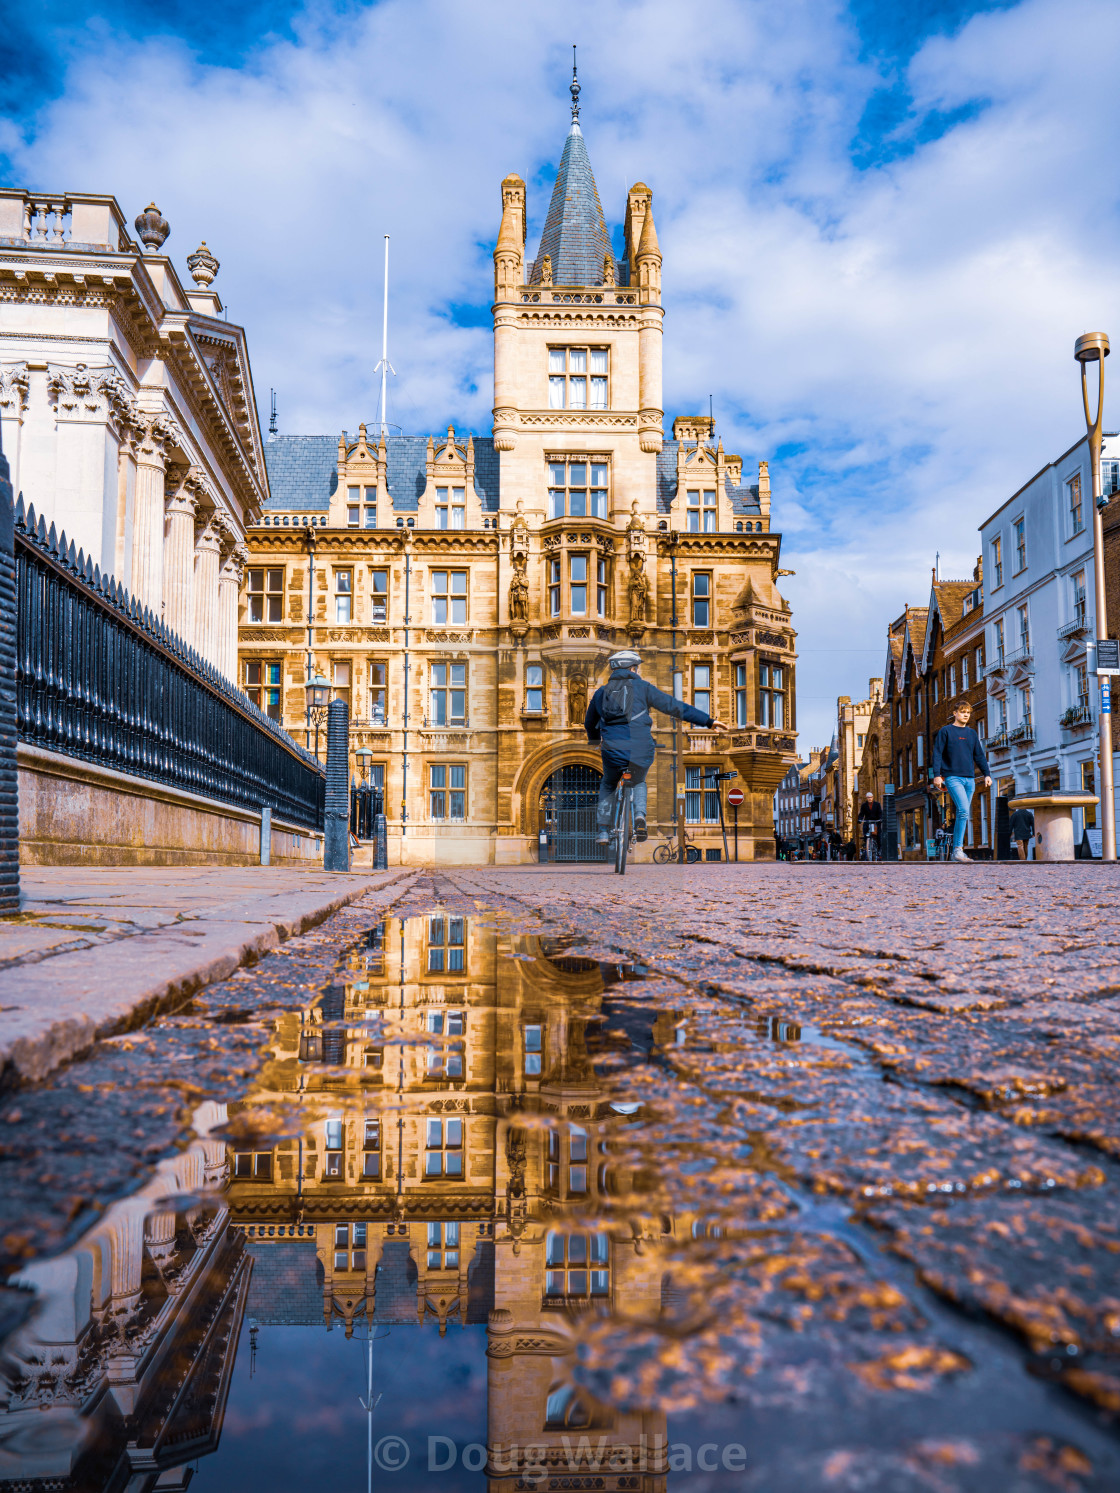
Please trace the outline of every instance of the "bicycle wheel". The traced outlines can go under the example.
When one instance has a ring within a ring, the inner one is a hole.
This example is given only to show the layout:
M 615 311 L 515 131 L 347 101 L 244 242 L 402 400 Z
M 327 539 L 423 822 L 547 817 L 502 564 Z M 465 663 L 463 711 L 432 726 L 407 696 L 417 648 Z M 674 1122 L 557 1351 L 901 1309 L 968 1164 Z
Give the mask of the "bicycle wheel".
M 700 861 L 701 855 L 699 848 L 693 845 L 686 845 L 686 863 L 692 864 Z
M 616 845 L 616 872 L 621 875 L 625 874 L 627 855 L 631 830 L 631 787 L 627 784 L 623 787 Z
M 657 846 L 653 853 L 653 859 L 656 864 L 666 864 L 672 862 L 675 858 L 675 852 L 669 844 L 663 843 Z

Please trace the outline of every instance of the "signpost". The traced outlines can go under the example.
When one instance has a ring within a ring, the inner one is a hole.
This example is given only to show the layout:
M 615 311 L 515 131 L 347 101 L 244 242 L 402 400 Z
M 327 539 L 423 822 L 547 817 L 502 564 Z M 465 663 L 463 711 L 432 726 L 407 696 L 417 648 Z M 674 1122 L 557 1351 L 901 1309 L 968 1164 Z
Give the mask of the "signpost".
M 733 812 L 733 827 L 734 861 L 738 863 L 738 811 L 745 799 L 744 791 L 737 787 L 731 787 L 727 793 L 727 801 Z
M 716 788 L 725 863 L 730 859 L 727 839 L 722 797 L 719 793 L 719 781 L 735 779 L 739 775 L 735 769 L 723 772 L 707 772 L 703 774 L 704 783 L 706 788 L 709 784 L 714 784 Z

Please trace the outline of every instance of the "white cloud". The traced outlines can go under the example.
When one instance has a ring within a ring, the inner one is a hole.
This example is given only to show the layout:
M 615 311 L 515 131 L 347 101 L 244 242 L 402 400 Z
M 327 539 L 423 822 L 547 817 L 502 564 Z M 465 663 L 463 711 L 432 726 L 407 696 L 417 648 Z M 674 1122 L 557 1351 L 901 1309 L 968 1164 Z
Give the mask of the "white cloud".
M 183 46 L 98 32 L 74 52 L 64 95 L 41 114 L 33 135 L 0 138 L 31 185 L 113 191 L 131 215 L 154 196 L 174 227 L 169 247 L 180 262 L 203 236 L 224 262 L 217 286 L 248 330 L 262 405 L 275 384 L 284 430 L 333 432 L 374 415 L 380 332 L 381 234 L 393 234 L 392 418 L 417 431 L 455 419 L 480 430 L 488 425 L 490 342 L 485 328 L 455 325 L 445 307 L 487 302 L 500 177 L 515 169 L 527 178 L 538 229 L 565 131 L 568 40 L 582 37 L 583 124 L 609 220 L 621 219 L 624 185 L 640 177 L 654 187 L 667 296 L 666 400 L 669 411 L 701 407 L 713 392 L 726 444 L 751 460 L 794 446 L 788 461 L 772 460 L 776 522 L 787 529 L 782 562 L 799 572 L 786 583 L 802 640 L 802 746 L 828 739 L 835 693 L 857 694 L 882 665 L 885 625 L 907 602 L 924 603 L 935 549 L 946 573 L 970 573 L 980 518 L 1078 435 L 1080 414 L 1071 347 L 1078 331 L 1111 324 L 1118 303 L 1116 113 L 1109 101 L 1120 58 L 1120 12 L 1110 0 L 1036 0 L 973 18 L 955 37 L 930 39 L 908 66 L 915 111 L 898 135 L 916 141 L 930 110 L 976 112 L 876 169 L 854 168 L 851 143 L 881 73 L 858 60 L 857 38 L 841 7 L 826 0 L 699 0 L 686 11 L 669 0 L 574 0 L 559 32 L 551 9 L 474 0 L 389 0 L 371 9 L 306 14 L 293 42 L 267 39 L 240 69 L 200 66 Z

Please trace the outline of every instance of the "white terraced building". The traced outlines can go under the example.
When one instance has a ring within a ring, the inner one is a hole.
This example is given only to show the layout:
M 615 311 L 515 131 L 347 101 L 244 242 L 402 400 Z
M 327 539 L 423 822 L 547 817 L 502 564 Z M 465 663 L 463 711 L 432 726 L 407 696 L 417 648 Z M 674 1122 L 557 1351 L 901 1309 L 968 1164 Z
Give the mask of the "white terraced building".
M 1097 685 L 1087 672 L 1086 643 L 1097 635 L 1093 577 L 1092 484 L 1087 442 L 1084 438 L 1034 476 L 981 525 L 988 696 L 988 751 L 993 777 L 992 796 L 1062 788 L 1097 790 Z M 1120 441 L 1115 434 L 1104 436 L 1102 467 L 1106 494 L 1120 490 Z M 1099 822 L 1093 810 L 1075 810 L 1075 839 L 1080 842 L 1084 827 Z

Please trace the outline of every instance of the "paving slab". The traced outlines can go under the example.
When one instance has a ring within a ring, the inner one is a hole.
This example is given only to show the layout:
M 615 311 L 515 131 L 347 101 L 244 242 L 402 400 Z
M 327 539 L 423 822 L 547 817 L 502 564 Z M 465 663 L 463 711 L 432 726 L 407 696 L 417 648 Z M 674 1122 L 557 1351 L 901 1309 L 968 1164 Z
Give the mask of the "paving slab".
M 96 1039 L 130 1028 L 180 1003 L 201 987 L 226 976 L 366 894 L 416 879 L 407 869 L 343 874 L 271 868 L 34 868 L 21 872 L 21 913 L 0 921 L 0 1082 L 38 1080 L 85 1049 Z

